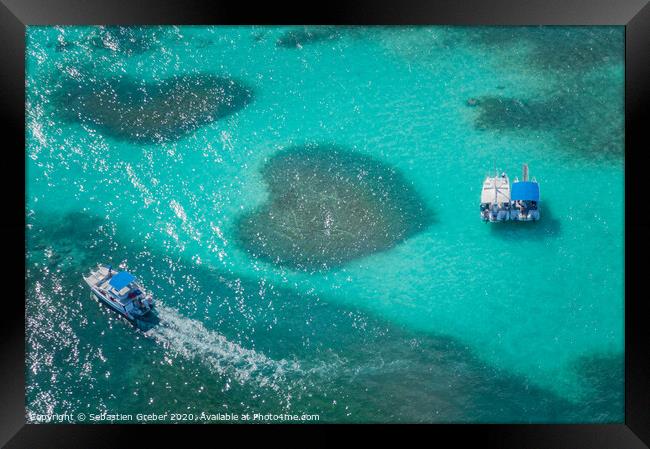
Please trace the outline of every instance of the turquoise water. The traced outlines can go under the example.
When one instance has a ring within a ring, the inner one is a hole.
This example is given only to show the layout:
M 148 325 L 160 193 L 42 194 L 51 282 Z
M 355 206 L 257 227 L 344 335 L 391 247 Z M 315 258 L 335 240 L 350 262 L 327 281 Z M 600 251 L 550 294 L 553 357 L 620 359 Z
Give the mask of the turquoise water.
M 29 27 L 27 34 L 27 400 L 28 413 L 269 413 L 318 414 L 321 422 L 623 422 L 623 228 L 624 222 L 623 27 L 248 27 Z M 135 329 L 92 301 L 81 276 L 99 261 L 130 269 L 157 298 L 161 325 L 144 333 Z M 482 179 L 495 166 L 515 177 L 525 161 L 541 185 L 542 219 L 536 223 L 485 224 L 479 220 L 478 207 Z

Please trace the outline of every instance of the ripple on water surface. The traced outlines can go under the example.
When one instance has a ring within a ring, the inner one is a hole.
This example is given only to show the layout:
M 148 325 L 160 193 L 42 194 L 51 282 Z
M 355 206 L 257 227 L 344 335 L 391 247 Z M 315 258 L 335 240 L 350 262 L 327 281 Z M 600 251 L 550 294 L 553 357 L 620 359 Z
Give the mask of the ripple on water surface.
M 160 39 L 168 33 L 168 28 L 154 27 L 147 26 L 143 27 L 135 26 L 100 26 L 89 38 L 92 45 L 98 48 L 119 52 L 129 55 L 143 53 L 157 47 Z

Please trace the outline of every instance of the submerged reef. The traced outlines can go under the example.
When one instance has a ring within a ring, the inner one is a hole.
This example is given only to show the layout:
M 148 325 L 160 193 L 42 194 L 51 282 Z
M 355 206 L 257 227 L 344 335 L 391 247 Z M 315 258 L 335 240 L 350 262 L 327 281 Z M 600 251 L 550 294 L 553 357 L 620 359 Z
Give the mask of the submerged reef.
M 44 214 L 46 218 L 44 222 L 40 216 L 36 219 L 28 217 L 27 242 L 26 258 L 41 260 L 49 269 L 65 269 L 81 264 L 85 269 L 96 264 L 98 260 L 93 260 L 93 252 L 106 247 L 110 232 L 105 226 L 105 221 L 100 217 L 81 212 L 73 212 L 62 215 L 55 215 L 51 216 Z M 81 240 L 79 236 L 84 236 Z
M 575 92 L 571 94 L 559 94 L 542 97 L 538 99 L 522 99 L 500 96 L 485 96 L 469 99 L 467 105 L 476 109 L 474 120 L 474 127 L 481 130 L 491 129 L 504 132 L 517 131 L 552 131 L 562 148 L 578 156 L 597 158 L 621 157 L 624 152 L 624 113 L 622 104 L 609 104 L 603 107 L 605 94 L 596 95 L 590 92 Z M 612 88 L 603 86 L 600 93 Z
M 535 101 L 495 96 L 485 96 L 477 99 L 472 98 L 467 101 L 469 106 L 478 106 L 479 111 L 475 121 L 476 128 L 510 129 L 514 128 L 537 129 L 551 128 L 561 124 L 566 108 L 562 101 Z
M 137 143 L 156 143 L 178 139 L 202 126 L 238 111 L 252 100 L 252 91 L 234 79 L 204 74 L 175 76 L 156 82 L 145 82 L 128 76 L 98 79 L 83 75 L 80 80 L 66 79 L 53 99 L 58 110 L 68 120 L 99 127 L 100 131 L 115 138 L 127 140 Z
M 486 96 L 479 98 L 478 111 L 475 121 L 476 128 L 504 131 L 523 129 L 529 130 L 552 131 L 560 147 L 572 155 L 594 159 L 610 160 L 624 155 L 624 84 L 623 80 L 624 52 L 624 30 L 620 27 L 514 27 L 488 27 L 484 29 L 467 29 L 467 38 L 480 51 L 495 51 L 506 70 L 523 70 L 529 72 L 530 76 L 544 79 L 546 87 L 527 100 L 503 97 L 486 92 Z
M 489 61 L 496 76 L 486 81 L 480 91 L 472 91 L 462 102 L 475 109 L 474 121 L 477 128 L 508 132 L 528 131 L 526 138 L 546 144 L 549 138 L 556 139 L 558 147 L 569 156 L 619 163 L 624 155 L 624 27 L 594 27 L 548 26 L 514 27 L 509 26 L 469 27 L 447 27 L 379 28 L 378 40 L 391 52 L 408 61 L 437 72 L 443 55 L 452 50 L 470 51 L 477 59 Z M 550 131 L 536 133 L 530 131 Z
M 294 147 L 281 152 L 270 159 L 263 169 L 262 174 L 269 188 L 269 201 L 258 210 L 241 217 L 237 225 L 238 241 L 252 255 L 284 266 L 307 271 L 322 270 L 341 265 L 353 259 L 388 249 L 424 229 L 431 221 L 430 213 L 417 193 L 395 169 L 367 156 L 330 145 L 309 145 L 301 147 Z
M 281 35 L 276 42 L 276 46 L 284 48 L 299 48 L 307 44 L 330 40 L 338 39 L 340 36 L 335 27 L 306 27 L 302 29 L 288 31 Z
M 623 353 L 612 353 L 604 352 L 582 356 L 573 361 L 571 367 L 580 378 L 587 391 L 585 396 L 590 399 L 581 405 L 584 409 L 580 411 L 582 416 L 592 416 L 596 422 L 619 422 L 623 420 L 625 407 L 624 400 L 625 358 Z
M 524 44 L 528 50 L 522 54 L 528 64 L 535 70 L 566 71 L 572 71 L 581 74 L 586 70 L 598 68 L 606 65 L 623 63 L 624 35 L 622 27 L 545 27 L 478 27 L 460 28 L 459 32 L 469 40 L 473 45 L 482 46 L 488 51 L 495 48 L 503 49 L 511 54 L 510 47 Z
M 380 37 L 390 46 L 394 35 L 399 34 L 400 41 L 408 40 L 408 45 L 393 46 L 389 47 L 404 57 L 415 58 L 428 54 L 434 59 L 439 57 L 438 51 L 431 52 L 431 48 L 440 49 L 468 48 L 476 53 L 478 58 L 488 54 L 499 59 L 503 69 L 530 71 L 537 75 L 542 71 L 546 75 L 553 74 L 561 78 L 568 76 L 582 76 L 588 71 L 618 66 L 622 67 L 624 63 L 624 27 L 620 26 L 478 26 L 442 26 L 440 27 L 418 27 L 405 29 L 401 27 L 376 27 L 385 35 Z

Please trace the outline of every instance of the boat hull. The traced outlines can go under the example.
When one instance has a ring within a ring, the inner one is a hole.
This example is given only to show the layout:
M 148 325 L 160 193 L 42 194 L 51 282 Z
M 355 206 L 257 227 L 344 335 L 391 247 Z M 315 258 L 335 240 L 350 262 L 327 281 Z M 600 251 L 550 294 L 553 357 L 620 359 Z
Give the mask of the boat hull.
M 487 214 L 481 213 L 480 217 L 483 222 L 489 222 L 496 223 L 494 222 L 515 221 L 538 221 L 540 218 L 540 214 L 539 210 L 529 211 L 526 215 L 522 214 L 515 210 L 510 213 Z
M 91 288 L 93 296 L 103 304 L 108 307 L 112 310 L 118 313 L 130 321 L 135 321 L 135 317 L 129 313 L 121 306 L 108 299 L 94 288 Z
M 112 301 L 107 298 L 100 292 L 96 288 L 91 287 L 92 293 L 95 298 L 108 307 L 112 310 L 118 313 L 124 317 L 131 322 L 135 322 L 140 319 L 144 319 L 153 312 L 153 308 L 151 308 L 141 315 L 135 316 L 127 311 L 124 307 Z
M 480 216 L 483 222 L 502 222 L 511 220 L 515 220 L 507 210 L 500 210 L 496 213 L 490 212 L 486 214 L 482 212 Z
M 531 211 L 526 214 L 527 215 L 519 214 L 519 215 L 517 219 L 519 221 L 535 221 L 539 220 L 540 214 L 538 210 L 534 210 L 536 211 Z

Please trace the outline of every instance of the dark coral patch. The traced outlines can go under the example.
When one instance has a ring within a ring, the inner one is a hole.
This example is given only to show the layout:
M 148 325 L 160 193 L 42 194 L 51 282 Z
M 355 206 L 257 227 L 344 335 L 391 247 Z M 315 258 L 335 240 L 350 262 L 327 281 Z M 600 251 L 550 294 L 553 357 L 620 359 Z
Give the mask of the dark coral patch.
M 620 353 L 598 353 L 578 358 L 573 362 L 572 367 L 582 380 L 584 385 L 587 389 L 586 397 L 588 398 L 582 406 L 584 410 L 581 410 L 582 416 L 594 416 L 596 422 L 621 422 L 624 417 L 624 379 L 625 375 L 624 354 Z
M 488 96 L 477 99 L 473 99 L 472 106 L 478 106 L 479 110 L 475 123 L 478 128 L 507 129 L 517 128 L 536 129 L 552 128 L 560 124 L 567 114 L 564 102 L 558 100 L 546 101 L 533 101 L 495 96 Z
M 617 100 L 604 105 L 604 99 L 611 93 L 594 95 L 587 91 L 569 95 L 555 95 L 532 100 L 495 96 L 485 96 L 474 99 L 472 106 L 476 108 L 474 124 L 477 129 L 491 129 L 501 131 L 552 131 L 563 148 L 578 155 L 593 158 L 606 158 L 623 156 L 624 139 L 623 112 L 622 107 Z M 602 86 L 601 93 L 610 87 Z
M 425 228 L 431 221 L 429 212 L 417 193 L 395 169 L 369 157 L 333 146 L 310 145 L 288 149 L 270 159 L 262 171 L 270 193 L 269 202 L 258 210 L 244 216 L 238 221 L 237 231 L 240 244 L 253 256 L 292 268 L 309 271 L 326 269 L 341 265 L 353 259 L 388 249 Z
M 102 132 L 115 138 L 127 140 L 138 143 L 156 143 L 178 139 L 202 126 L 238 111 L 252 100 L 252 92 L 242 84 L 232 79 L 205 74 L 177 76 L 154 83 L 146 82 L 127 77 L 96 79 L 84 76 L 83 81 L 67 80 L 62 83 L 62 87 L 54 98 L 59 111 L 66 119 L 98 127 Z
M 521 55 L 530 67 L 539 70 L 559 71 L 563 73 L 570 72 L 581 74 L 586 70 L 594 69 L 607 65 L 623 63 L 624 49 L 624 33 L 622 27 L 507 27 L 460 27 L 454 30 L 453 39 L 467 39 L 471 44 L 482 47 L 482 51 L 505 49 L 524 43 L 529 50 Z M 518 57 L 509 50 L 509 58 L 516 62 Z M 453 44 L 450 38 L 449 44 Z
M 307 27 L 303 29 L 291 30 L 286 32 L 277 39 L 276 46 L 284 48 L 299 48 L 305 45 L 318 42 L 338 39 L 340 35 L 334 27 Z

